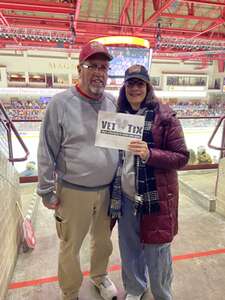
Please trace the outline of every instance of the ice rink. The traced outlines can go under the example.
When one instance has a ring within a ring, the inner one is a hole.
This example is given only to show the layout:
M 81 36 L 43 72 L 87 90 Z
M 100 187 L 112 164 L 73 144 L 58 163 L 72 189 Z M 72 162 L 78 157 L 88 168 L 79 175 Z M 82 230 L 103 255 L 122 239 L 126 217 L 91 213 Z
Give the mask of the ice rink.
M 190 120 L 184 120 L 184 124 L 183 128 L 186 141 L 188 148 L 192 149 L 196 152 L 198 147 L 202 146 L 206 147 L 207 151 L 212 157 L 215 163 L 218 159 L 220 154 L 219 151 L 208 148 L 208 142 L 215 127 L 217 120 L 201 120 L 201 126 L 199 126 L 199 119 L 196 127 L 195 124 L 191 124 L 191 127 L 187 127 L 186 123 Z M 27 161 L 20 162 L 14 164 L 16 168 L 19 173 L 25 170 L 27 162 L 28 161 L 33 161 L 37 163 L 37 151 L 39 136 L 40 123 L 34 123 L 29 122 L 25 123 L 15 123 L 16 126 L 24 142 L 29 150 L 30 154 Z M 24 151 L 15 137 L 13 137 L 13 141 L 14 157 L 18 158 L 24 156 Z M 213 145 L 220 146 L 221 140 L 222 130 L 219 130 L 213 141 Z

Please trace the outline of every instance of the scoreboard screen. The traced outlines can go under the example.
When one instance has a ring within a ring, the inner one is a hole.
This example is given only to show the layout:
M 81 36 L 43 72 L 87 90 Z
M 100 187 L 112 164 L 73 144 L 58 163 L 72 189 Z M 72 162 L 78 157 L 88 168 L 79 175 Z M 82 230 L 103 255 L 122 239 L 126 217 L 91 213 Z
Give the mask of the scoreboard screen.
M 137 64 L 143 65 L 149 72 L 151 61 L 151 59 L 152 49 L 142 48 L 120 47 L 107 47 L 110 53 L 113 57 L 112 61 L 110 61 L 110 67 L 111 69 L 108 74 L 109 74 L 109 78 L 119 78 L 124 77 L 125 72 L 127 68 L 128 68 L 132 65 Z

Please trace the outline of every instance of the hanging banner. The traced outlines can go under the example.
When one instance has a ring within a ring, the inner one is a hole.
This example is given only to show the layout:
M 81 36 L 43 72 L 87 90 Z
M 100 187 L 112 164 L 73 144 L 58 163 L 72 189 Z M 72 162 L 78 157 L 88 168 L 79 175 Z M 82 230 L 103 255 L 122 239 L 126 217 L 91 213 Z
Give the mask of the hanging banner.
M 144 126 L 144 121 L 145 117 L 144 116 L 128 114 L 120 113 L 115 113 L 103 111 L 99 111 L 98 116 L 96 135 L 95 145 L 100 147 L 111 148 L 116 149 L 127 150 L 127 147 L 131 140 L 136 139 L 142 139 L 143 132 Z

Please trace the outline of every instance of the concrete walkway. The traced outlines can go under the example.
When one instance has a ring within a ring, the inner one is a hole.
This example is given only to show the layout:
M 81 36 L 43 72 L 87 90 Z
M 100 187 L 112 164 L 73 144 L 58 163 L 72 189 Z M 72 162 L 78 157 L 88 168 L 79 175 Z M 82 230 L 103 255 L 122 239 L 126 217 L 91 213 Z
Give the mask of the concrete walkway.
M 189 197 L 182 193 L 180 199 L 180 209 L 179 218 L 180 222 L 179 233 L 173 243 L 174 275 L 173 288 L 174 300 L 225 300 L 225 219 L 213 212 L 210 212 L 200 206 Z M 26 253 L 20 253 L 15 270 L 10 289 L 5 300 L 42 300 L 46 299 L 53 300 L 60 300 L 60 294 L 57 279 L 57 262 L 58 244 L 52 212 L 44 208 L 41 203 L 38 209 L 36 223 L 36 231 L 37 243 L 36 247 L 32 252 Z M 87 272 L 89 268 L 89 241 L 87 238 L 81 253 L 81 258 L 83 269 L 85 275 L 83 284 L 80 293 L 80 300 L 98 300 L 102 299 L 88 280 Z M 120 259 L 117 241 L 117 230 L 115 227 L 113 234 L 114 251 L 110 263 L 109 270 L 110 276 L 116 284 L 119 290 L 119 295 L 118 300 L 124 299 L 124 293 L 121 280 L 120 269 Z M 153 300 L 151 294 L 147 293 L 142 300 Z M 181 179 L 188 175 L 183 174 Z
M 207 210 L 214 212 L 216 209 L 216 193 L 217 173 L 217 169 L 210 170 L 201 170 L 185 171 L 181 171 L 179 174 L 180 187 L 180 191 L 187 196 L 188 196 L 201 206 Z

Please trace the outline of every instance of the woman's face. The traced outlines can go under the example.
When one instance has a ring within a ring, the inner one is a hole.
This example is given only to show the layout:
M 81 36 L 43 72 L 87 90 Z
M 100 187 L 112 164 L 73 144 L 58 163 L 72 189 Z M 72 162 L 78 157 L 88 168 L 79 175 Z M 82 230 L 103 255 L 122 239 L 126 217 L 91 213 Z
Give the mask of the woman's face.
M 145 81 L 136 78 L 132 78 L 132 79 L 126 81 L 125 84 L 125 88 L 126 96 L 132 108 L 132 109 L 137 110 L 139 109 L 141 104 L 144 100 L 146 96 L 147 92 L 147 85 Z

